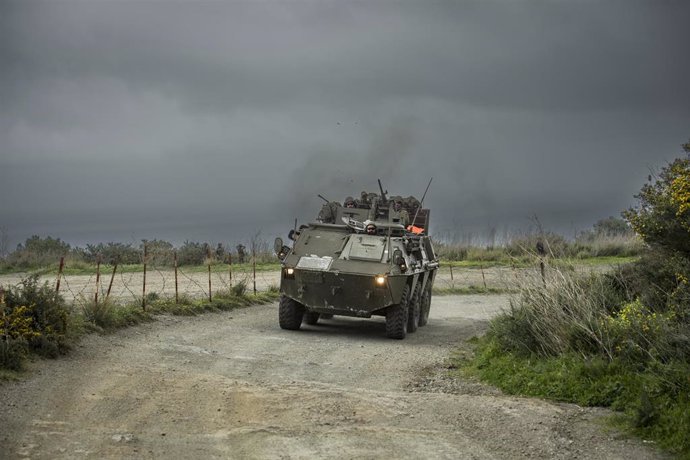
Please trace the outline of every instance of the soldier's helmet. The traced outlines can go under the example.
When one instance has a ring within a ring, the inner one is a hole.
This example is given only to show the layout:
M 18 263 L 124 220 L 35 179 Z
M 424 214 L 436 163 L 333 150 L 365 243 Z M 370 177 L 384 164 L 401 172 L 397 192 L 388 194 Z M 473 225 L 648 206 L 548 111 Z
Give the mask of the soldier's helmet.
M 356 204 L 354 199 L 350 196 L 349 196 L 345 199 L 344 204 L 344 206 L 347 208 L 352 208 L 356 207 Z
M 367 225 L 365 229 L 366 233 L 370 235 L 375 235 L 377 231 L 376 225 L 375 225 L 371 223 Z

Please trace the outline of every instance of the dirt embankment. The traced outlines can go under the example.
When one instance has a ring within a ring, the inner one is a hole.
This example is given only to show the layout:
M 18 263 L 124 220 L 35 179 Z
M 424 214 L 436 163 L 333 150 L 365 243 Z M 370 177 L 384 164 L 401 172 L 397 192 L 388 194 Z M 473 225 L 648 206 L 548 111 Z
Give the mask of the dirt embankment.
M 339 458 L 523 458 L 634 459 L 661 458 L 660 454 L 638 440 L 628 439 L 604 428 L 600 422 L 606 411 L 507 396 L 476 382 L 448 380 L 443 366 L 450 351 L 486 328 L 486 320 L 508 303 L 504 296 L 450 296 L 434 298 L 429 324 L 403 341 L 385 339 L 383 318 L 365 320 L 337 317 L 297 331 L 284 331 L 277 327 L 277 304 L 191 318 L 160 317 L 158 321 L 106 336 L 88 336 L 69 358 L 36 363 L 25 381 L 0 384 L 0 458 L 251 458 L 264 459 Z

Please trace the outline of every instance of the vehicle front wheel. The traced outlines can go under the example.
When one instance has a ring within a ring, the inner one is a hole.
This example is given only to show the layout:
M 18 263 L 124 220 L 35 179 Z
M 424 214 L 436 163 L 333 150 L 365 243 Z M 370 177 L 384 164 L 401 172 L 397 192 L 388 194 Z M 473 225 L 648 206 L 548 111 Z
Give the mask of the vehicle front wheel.
M 282 329 L 293 330 L 297 330 L 300 328 L 304 314 L 304 306 L 295 300 L 284 295 L 281 295 L 279 305 L 279 324 Z
M 409 300 L 409 285 L 404 287 L 400 303 L 389 307 L 386 313 L 386 334 L 388 338 L 399 339 L 405 339 L 407 332 Z
M 421 284 L 417 283 L 413 291 L 413 293 L 409 301 L 408 314 L 408 322 L 407 329 L 408 333 L 412 333 L 416 332 L 420 324 L 420 285 Z
M 421 305 L 421 310 L 420 315 L 419 326 L 425 326 L 428 322 L 430 310 L 432 292 L 431 291 L 431 286 L 429 285 L 424 291 L 422 295 L 420 303 Z

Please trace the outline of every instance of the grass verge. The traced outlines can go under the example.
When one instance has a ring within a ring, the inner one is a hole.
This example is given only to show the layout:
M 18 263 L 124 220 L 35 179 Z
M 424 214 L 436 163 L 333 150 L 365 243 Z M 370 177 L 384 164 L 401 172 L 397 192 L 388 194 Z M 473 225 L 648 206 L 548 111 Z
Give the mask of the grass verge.
M 106 302 L 87 302 L 80 305 L 65 305 L 62 300 L 44 285 L 40 289 L 36 283 L 37 277 L 32 277 L 24 286 L 8 293 L 7 304 L 1 302 L 0 309 L 5 320 L 0 330 L 0 381 L 15 380 L 21 377 L 24 360 L 37 356 L 56 357 L 60 354 L 66 354 L 83 335 L 89 333 L 105 333 L 153 320 L 157 314 L 191 316 L 207 312 L 221 312 L 271 302 L 279 298 L 279 291 L 275 289 L 255 294 L 248 293 L 245 284 L 240 283 L 227 290 L 217 292 L 211 301 L 182 297 L 176 302 L 174 298 L 159 298 L 150 295 L 144 310 L 141 301 L 131 304 L 122 305 Z M 61 326 L 59 332 L 53 324 L 44 327 L 43 323 L 38 323 L 32 315 L 36 311 L 45 316 L 46 307 L 51 305 L 50 301 L 56 305 L 52 308 L 59 313 L 58 319 Z M 18 298 L 23 305 L 18 307 L 13 305 Z M 38 299 L 38 303 L 29 303 L 33 299 Z M 23 306 L 27 304 L 32 305 L 31 309 Z M 53 331 L 52 335 L 47 335 L 46 331 Z
M 498 387 L 507 394 L 525 396 L 539 397 L 586 406 L 597 406 L 608 407 L 618 412 L 608 420 L 614 425 L 629 433 L 654 442 L 682 458 L 690 459 L 690 367 L 686 363 L 675 361 L 664 363 L 656 361 L 646 366 L 636 366 L 621 359 L 608 360 L 602 357 L 587 357 L 572 352 L 553 357 L 529 356 L 504 351 L 497 340 L 490 334 L 476 341 L 476 354 L 469 359 L 456 354 L 452 359 L 460 374 L 475 376 Z

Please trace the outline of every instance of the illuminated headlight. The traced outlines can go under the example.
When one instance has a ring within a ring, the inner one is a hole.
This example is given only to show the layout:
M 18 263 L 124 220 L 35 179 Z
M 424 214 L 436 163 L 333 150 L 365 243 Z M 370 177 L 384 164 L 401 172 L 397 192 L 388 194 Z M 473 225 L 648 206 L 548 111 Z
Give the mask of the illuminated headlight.
M 292 267 L 286 269 L 286 274 L 289 275 L 294 275 L 294 268 L 290 268 Z
M 294 279 L 295 275 L 295 269 L 292 267 L 288 267 L 283 270 L 285 280 L 286 279 Z
M 386 282 L 386 277 L 383 275 L 377 275 L 375 278 L 375 282 L 377 286 L 384 286 Z

